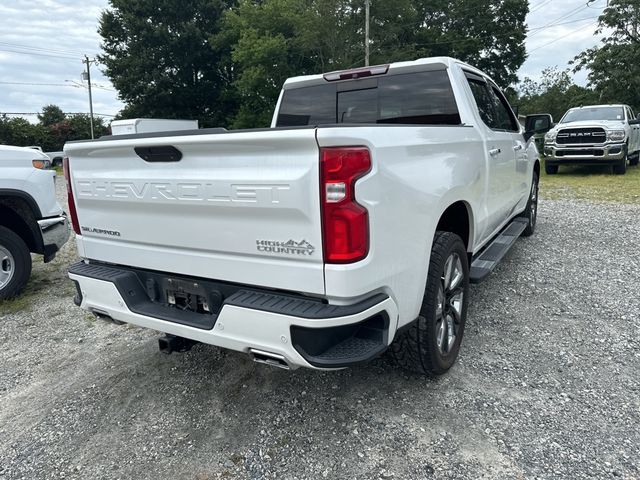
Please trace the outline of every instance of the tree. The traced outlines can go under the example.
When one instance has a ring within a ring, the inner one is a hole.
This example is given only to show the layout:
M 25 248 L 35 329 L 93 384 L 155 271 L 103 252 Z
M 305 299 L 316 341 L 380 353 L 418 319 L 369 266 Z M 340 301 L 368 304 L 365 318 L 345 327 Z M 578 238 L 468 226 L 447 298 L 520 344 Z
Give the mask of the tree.
M 217 126 L 226 124 L 228 115 L 235 109 L 233 92 L 229 90 L 233 73 L 230 63 L 230 46 L 218 44 L 215 48 L 208 44 L 209 37 L 218 33 L 221 15 L 231 4 L 233 0 L 139 0 L 134 2 L 127 0 L 110 0 L 110 8 L 102 13 L 99 23 L 99 32 L 103 39 L 102 47 L 105 53 L 97 57 L 105 67 L 105 72 L 119 92 L 119 96 L 127 105 L 127 115 L 134 116 L 173 118 L 196 118 L 205 126 Z
M 526 77 L 519 87 L 519 99 L 515 101 L 519 106 L 520 113 L 524 114 L 545 113 L 550 113 L 557 122 L 568 108 L 597 103 L 598 95 L 591 89 L 575 85 L 568 70 L 560 70 L 556 67 L 550 67 L 543 70 L 541 80 L 538 82 Z
M 91 139 L 89 115 L 85 114 L 78 114 L 67 116 L 56 105 L 49 105 L 44 108 L 42 113 L 38 115 L 39 123 L 34 124 L 23 118 L 19 117 L 10 118 L 5 115 L 0 116 L 0 144 L 20 146 L 27 146 L 36 145 L 42 147 L 43 151 L 60 151 L 67 141 Z M 94 131 L 96 137 L 107 134 L 109 130 L 101 117 L 94 117 Z M 58 110 L 62 115 L 62 120 L 57 114 Z M 50 124 L 53 119 L 60 120 Z
M 212 46 L 233 44 L 232 57 L 236 73 L 235 84 L 240 96 L 240 108 L 232 123 L 234 127 L 267 126 L 282 83 L 287 77 L 328 71 L 364 65 L 364 0 L 240 0 L 238 7 L 226 12 L 223 31 L 211 37 Z M 396 0 L 392 2 L 379 0 L 371 3 L 371 64 L 385 63 L 439 55 L 453 56 L 469 62 L 491 74 L 498 83 L 505 87 L 517 80 L 515 73 L 525 60 L 524 40 L 526 35 L 525 18 L 528 11 L 528 0 Z
M 574 60 L 575 70 L 588 69 L 589 73 L 588 77 L 589 85 L 600 92 L 600 102 L 626 103 L 640 109 L 640 2 L 636 0 L 610 0 L 608 6 L 599 17 L 599 24 L 595 34 L 602 34 L 605 30 L 611 32 L 609 36 L 603 38 L 601 45 L 587 50 L 578 55 Z
M 417 23 L 409 26 L 409 32 L 415 32 L 410 40 L 416 44 L 416 52 L 419 57 L 444 55 L 458 58 L 475 66 L 489 74 L 503 89 L 517 81 L 516 72 L 525 61 L 526 55 L 524 41 L 526 37 L 525 19 L 529 9 L 528 0 L 416 0 L 417 10 Z
M 61 108 L 55 105 L 49 104 L 51 105 L 44 106 L 41 113 L 37 115 L 39 122 L 44 126 L 49 127 L 64 120 L 65 119 L 65 115 Z
M 220 44 L 233 44 L 232 59 L 237 73 L 234 84 L 240 99 L 240 107 L 232 122 L 234 128 L 268 126 L 280 90 L 284 81 L 289 77 L 345 68 L 360 63 L 364 55 L 358 28 L 357 11 L 352 8 L 349 0 L 268 0 L 261 2 L 241 0 L 238 8 L 227 12 L 225 16 L 224 30 L 211 38 L 211 44 L 215 47 Z

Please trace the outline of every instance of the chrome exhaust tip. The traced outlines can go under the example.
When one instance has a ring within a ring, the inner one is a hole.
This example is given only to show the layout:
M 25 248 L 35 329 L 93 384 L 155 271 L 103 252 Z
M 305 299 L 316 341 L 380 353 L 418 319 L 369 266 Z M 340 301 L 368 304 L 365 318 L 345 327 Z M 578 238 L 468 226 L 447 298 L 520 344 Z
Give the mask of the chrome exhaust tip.
M 287 370 L 291 369 L 284 356 L 277 354 L 263 351 L 255 349 L 249 349 L 249 355 L 254 362 L 264 364 L 275 367 Z

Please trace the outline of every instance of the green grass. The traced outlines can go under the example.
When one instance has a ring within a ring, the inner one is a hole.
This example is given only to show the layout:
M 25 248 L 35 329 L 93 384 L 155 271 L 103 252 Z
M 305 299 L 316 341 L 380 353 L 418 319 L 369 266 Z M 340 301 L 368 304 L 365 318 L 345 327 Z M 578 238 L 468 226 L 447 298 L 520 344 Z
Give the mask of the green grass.
M 640 166 L 628 167 L 626 175 L 613 175 L 609 167 L 569 166 L 560 166 L 558 174 L 552 175 L 545 174 L 543 167 L 540 184 L 540 193 L 543 199 L 577 199 L 608 203 L 640 204 Z
M 58 166 L 53 167 L 53 168 L 58 176 L 63 176 L 64 174 L 63 167 L 59 166 Z

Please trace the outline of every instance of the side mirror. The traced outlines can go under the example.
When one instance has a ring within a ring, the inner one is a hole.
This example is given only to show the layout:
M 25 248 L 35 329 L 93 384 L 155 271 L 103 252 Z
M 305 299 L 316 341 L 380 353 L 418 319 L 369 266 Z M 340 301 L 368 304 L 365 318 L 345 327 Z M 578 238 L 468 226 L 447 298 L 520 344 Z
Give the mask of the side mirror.
M 540 134 L 548 132 L 554 125 L 552 116 L 549 114 L 535 114 L 526 116 L 525 121 L 525 132 L 524 134 L 525 140 L 529 140 L 532 136 L 536 134 Z
M 628 124 L 631 125 L 640 125 L 640 118 L 636 119 L 629 120 Z

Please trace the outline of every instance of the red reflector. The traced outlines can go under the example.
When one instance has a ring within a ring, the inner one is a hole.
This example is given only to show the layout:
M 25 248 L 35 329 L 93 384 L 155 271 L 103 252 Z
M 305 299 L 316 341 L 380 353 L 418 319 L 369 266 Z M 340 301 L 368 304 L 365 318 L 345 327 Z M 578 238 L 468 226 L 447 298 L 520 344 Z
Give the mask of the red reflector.
M 80 229 L 77 214 L 73 193 L 70 170 L 69 165 L 69 161 L 68 157 L 64 157 L 63 162 L 63 167 L 64 175 L 66 183 L 67 190 L 68 206 L 69 213 L 73 229 L 76 234 L 80 235 Z
M 325 263 L 352 263 L 363 259 L 368 254 L 369 242 L 368 211 L 355 201 L 355 182 L 369 171 L 371 167 L 370 151 L 365 147 L 330 147 L 320 149 L 321 185 L 321 201 L 323 226 L 323 247 Z

